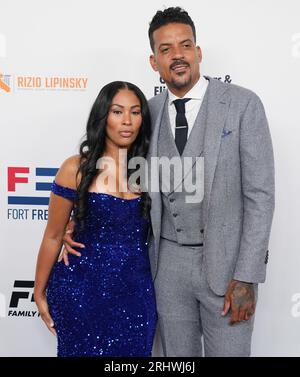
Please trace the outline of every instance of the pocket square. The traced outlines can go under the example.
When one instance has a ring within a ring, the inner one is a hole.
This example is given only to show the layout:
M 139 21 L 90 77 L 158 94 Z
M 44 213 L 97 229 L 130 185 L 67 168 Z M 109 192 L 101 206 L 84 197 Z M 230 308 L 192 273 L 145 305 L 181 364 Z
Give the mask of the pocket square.
M 222 138 L 227 136 L 231 134 L 233 132 L 230 130 L 223 129 L 222 134 L 221 138 L 222 136 Z

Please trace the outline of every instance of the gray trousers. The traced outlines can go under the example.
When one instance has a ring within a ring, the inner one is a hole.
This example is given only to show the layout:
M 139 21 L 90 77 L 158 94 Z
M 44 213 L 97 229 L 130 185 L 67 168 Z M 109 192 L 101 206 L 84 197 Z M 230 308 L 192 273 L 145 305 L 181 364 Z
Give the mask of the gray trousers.
M 218 296 L 211 290 L 207 282 L 203 261 L 203 249 L 199 246 L 182 246 L 174 242 L 161 238 L 158 271 L 154 284 L 156 292 L 158 321 L 164 355 L 168 357 L 196 357 L 203 356 L 202 341 L 203 336 L 204 352 L 205 357 L 235 357 L 250 356 L 251 340 L 254 318 L 229 326 L 230 311 L 225 317 L 221 316 L 225 296 Z M 257 296 L 257 285 L 255 285 L 256 294 Z

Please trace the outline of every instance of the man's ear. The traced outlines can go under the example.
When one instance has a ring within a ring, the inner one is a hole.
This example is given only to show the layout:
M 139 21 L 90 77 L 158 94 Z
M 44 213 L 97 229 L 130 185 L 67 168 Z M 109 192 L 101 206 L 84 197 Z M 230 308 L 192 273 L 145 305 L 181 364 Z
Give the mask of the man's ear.
M 195 47 L 197 48 L 197 51 L 199 63 L 201 63 L 202 59 L 202 51 L 200 47 L 199 46 Z
M 154 54 L 150 55 L 150 56 L 149 60 L 153 70 L 156 71 L 158 71 L 158 69 L 156 61 Z

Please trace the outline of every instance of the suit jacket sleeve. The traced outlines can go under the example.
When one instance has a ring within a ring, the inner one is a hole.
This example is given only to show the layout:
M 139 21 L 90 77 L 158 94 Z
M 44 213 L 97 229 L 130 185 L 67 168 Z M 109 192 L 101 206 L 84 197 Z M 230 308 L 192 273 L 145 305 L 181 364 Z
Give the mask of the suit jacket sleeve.
M 268 125 L 263 105 L 259 98 L 253 94 L 242 117 L 240 127 L 240 151 L 243 201 L 243 225 L 240 246 L 240 250 L 233 278 L 241 281 L 257 283 L 265 281 L 266 271 L 266 266 L 268 259 L 268 245 L 274 209 L 274 163 L 272 143 Z

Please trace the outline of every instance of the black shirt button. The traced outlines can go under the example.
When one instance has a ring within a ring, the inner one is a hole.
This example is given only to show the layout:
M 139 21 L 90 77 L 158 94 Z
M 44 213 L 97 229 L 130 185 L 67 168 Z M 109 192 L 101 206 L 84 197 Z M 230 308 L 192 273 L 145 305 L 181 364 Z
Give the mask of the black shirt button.
M 178 232 L 181 232 L 183 230 L 179 228 L 175 230 Z
M 171 203 L 175 201 L 175 199 L 174 198 L 170 198 L 170 201 Z

